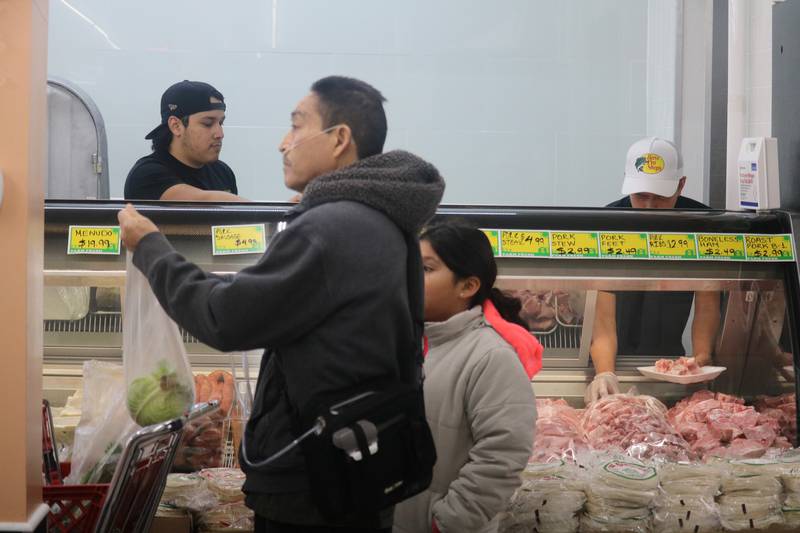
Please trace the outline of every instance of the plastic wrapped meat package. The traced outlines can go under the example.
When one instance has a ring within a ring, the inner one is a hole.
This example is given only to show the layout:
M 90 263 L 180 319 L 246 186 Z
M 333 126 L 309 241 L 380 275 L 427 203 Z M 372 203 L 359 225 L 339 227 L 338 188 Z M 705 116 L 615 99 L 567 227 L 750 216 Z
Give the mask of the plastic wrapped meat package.
M 160 503 L 161 512 L 166 512 L 170 509 L 177 510 L 189 510 L 196 515 L 199 533 L 213 533 L 227 531 L 252 531 L 254 527 L 254 516 L 252 511 L 245 506 L 242 488 L 246 476 L 241 470 L 233 468 L 209 468 L 196 473 L 182 474 L 169 474 Z
M 227 531 L 253 531 L 255 523 L 254 515 L 253 511 L 246 507 L 243 501 L 219 505 L 209 511 L 202 513 L 198 516 L 198 533 L 219 533 Z
M 514 291 L 506 291 L 508 295 L 518 299 L 521 305 L 520 317 L 527 325 L 530 331 L 541 333 L 551 333 L 559 323 L 568 326 L 579 326 L 583 321 L 586 295 L 585 291 L 536 291 L 523 289 Z
M 573 533 L 578 531 L 579 525 L 578 514 L 583 507 L 586 500 L 585 493 L 585 471 L 573 464 L 557 461 L 549 463 L 529 463 L 522 475 L 522 485 L 514 494 L 501 518 L 499 531 L 507 533 L 525 532 L 550 533 Z
M 718 509 L 715 499 L 719 492 L 721 480 L 721 470 L 714 466 L 692 463 L 668 463 L 661 466 L 659 470 L 659 493 L 655 500 L 654 517 L 654 533 L 679 533 L 684 532 L 709 533 L 718 531 L 720 527 Z
M 244 472 L 237 468 L 211 468 L 200 471 L 199 475 L 207 481 L 208 488 L 216 495 L 219 501 L 224 502 L 235 502 L 244 500 L 244 494 L 242 491 L 242 487 L 245 481 L 245 476 Z
M 185 474 L 179 473 L 174 473 L 168 475 L 163 493 L 161 497 L 161 505 L 181 509 L 186 509 L 197 512 L 207 511 L 215 507 L 218 503 L 218 498 L 209 488 L 205 478 L 196 473 Z
M 621 452 L 639 460 L 656 459 L 662 461 L 687 461 L 693 459 L 693 454 L 687 441 L 676 432 L 666 419 L 667 409 L 659 400 L 647 395 L 617 394 L 604 397 L 589 404 L 583 415 L 581 427 L 590 448 L 597 451 Z
M 721 495 L 718 499 L 721 525 L 728 531 L 742 531 L 756 529 L 764 529 L 784 522 L 782 508 L 783 487 L 781 481 L 780 473 L 783 467 L 777 461 L 765 460 L 743 460 L 741 461 L 731 461 L 725 466 L 721 483 Z M 716 462 L 722 465 L 721 461 Z
M 591 468 L 591 474 L 586 490 L 587 501 L 585 511 L 581 518 L 580 532 L 585 533 L 649 533 L 651 529 L 651 514 L 650 509 L 657 494 L 658 480 L 656 469 L 648 464 L 627 458 L 620 458 L 601 463 Z
M 581 411 L 569 406 L 564 399 L 536 399 L 537 415 L 535 438 L 532 455 L 530 461 L 534 463 L 545 463 L 551 461 L 565 460 L 575 462 L 579 455 L 587 451 L 588 447 L 582 433 L 581 426 Z
M 693 452 L 700 457 L 720 457 L 732 459 L 755 458 L 763 456 L 771 449 L 785 449 L 790 447 L 789 441 L 782 435 L 779 423 L 774 416 L 760 413 L 753 407 L 744 405 L 744 399 L 724 394 L 703 390 L 695 393 L 691 396 L 680 401 L 668 411 L 667 416 L 671 424 L 690 445 Z

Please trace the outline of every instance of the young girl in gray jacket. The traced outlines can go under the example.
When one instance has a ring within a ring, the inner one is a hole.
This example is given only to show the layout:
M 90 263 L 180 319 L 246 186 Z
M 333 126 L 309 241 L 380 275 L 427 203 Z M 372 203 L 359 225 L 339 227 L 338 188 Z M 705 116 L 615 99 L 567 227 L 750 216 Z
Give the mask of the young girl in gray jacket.
M 393 531 L 397 533 L 453 533 L 492 532 L 497 530 L 499 514 L 521 482 L 519 477 L 531 454 L 536 418 L 535 398 L 529 378 L 541 368 L 541 344 L 519 324 L 520 303 L 493 288 L 497 270 L 489 240 L 482 231 L 461 223 L 445 223 L 427 228 L 419 238 L 425 279 L 425 333 L 428 349 L 424 365 L 426 379 L 424 385 L 426 413 L 436 446 L 438 456 L 430 489 L 396 506 Z

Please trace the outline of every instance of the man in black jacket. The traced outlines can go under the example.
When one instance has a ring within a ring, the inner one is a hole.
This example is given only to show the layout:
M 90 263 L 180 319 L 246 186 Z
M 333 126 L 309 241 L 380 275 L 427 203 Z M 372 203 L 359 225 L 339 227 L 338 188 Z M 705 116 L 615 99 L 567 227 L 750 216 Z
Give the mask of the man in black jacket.
M 286 185 L 302 195 L 302 201 L 289 212 L 287 229 L 276 235 L 258 263 L 231 277 L 219 277 L 203 271 L 180 256 L 151 222 L 129 206 L 119 214 L 123 240 L 128 250 L 135 250 L 133 263 L 146 275 L 157 297 L 172 318 L 204 343 L 224 351 L 265 347 L 252 412 L 245 431 L 248 458 L 252 464 L 277 452 L 293 441 L 290 411 L 306 407 L 315 397 L 369 381 L 397 377 L 397 353 L 413 352 L 414 335 L 409 306 L 406 265 L 408 236 L 413 241 L 424 223 L 433 215 L 443 193 L 444 183 L 435 167 L 405 151 L 382 152 L 387 128 L 382 95 L 367 83 L 349 78 L 329 77 L 317 81 L 291 114 L 292 127 L 281 144 Z M 264 468 L 245 467 L 247 504 L 256 511 L 257 531 L 390 531 L 392 510 L 328 520 L 312 504 L 302 456 L 296 448 Z M 422 299 L 422 286 L 412 288 Z

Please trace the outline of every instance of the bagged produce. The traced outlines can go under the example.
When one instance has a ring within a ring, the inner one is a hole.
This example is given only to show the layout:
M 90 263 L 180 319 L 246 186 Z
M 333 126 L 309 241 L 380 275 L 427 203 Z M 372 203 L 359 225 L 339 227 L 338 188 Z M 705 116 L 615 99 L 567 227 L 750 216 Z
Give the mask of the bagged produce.
M 179 447 L 176 453 L 174 468 L 180 471 L 198 471 L 205 468 L 212 468 L 224 466 L 237 466 L 236 455 L 243 425 L 242 407 L 236 390 L 234 378 L 230 371 L 216 370 L 206 375 L 197 373 L 194 377 L 197 402 L 206 402 L 216 400 L 220 402 L 220 409 L 188 423 L 185 427 Z M 228 443 L 230 449 L 225 448 Z
M 71 472 L 63 482 L 68 484 L 108 483 L 111 479 L 125 442 L 138 428 L 127 411 L 123 369 L 120 365 L 94 360 L 83 363 L 83 396 L 81 418 L 75 430 L 74 443 L 71 459 Z
M 132 263 L 130 252 L 127 261 L 125 302 L 123 320 L 123 360 L 127 390 L 127 408 L 134 421 L 142 427 L 180 417 L 189 410 L 194 401 L 194 382 L 180 333 L 176 325 L 161 307 L 144 276 Z

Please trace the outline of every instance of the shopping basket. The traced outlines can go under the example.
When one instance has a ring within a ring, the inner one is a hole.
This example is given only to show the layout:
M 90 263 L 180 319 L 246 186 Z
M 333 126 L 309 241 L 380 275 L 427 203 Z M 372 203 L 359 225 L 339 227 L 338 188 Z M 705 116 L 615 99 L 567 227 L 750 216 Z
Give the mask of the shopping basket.
M 61 533 L 102 532 L 141 532 L 148 531 L 162 494 L 165 482 L 173 461 L 185 422 L 207 414 L 219 408 L 219 401 L 194 405 L 188 416 L 142 428 L 132 435 L 127 441 L 110 483 L 89 485 L 68 485 L 54 484 L 43 487 L 43 498 L 50 508 L 48 519 L 48 531 Z M 43 409 L 43 425 L 52 427 L 48 409 Z M 56 448 L 51 432 L 49 437 L 52 448 Z M 42 441 L 47 450 L 46 433 Z

